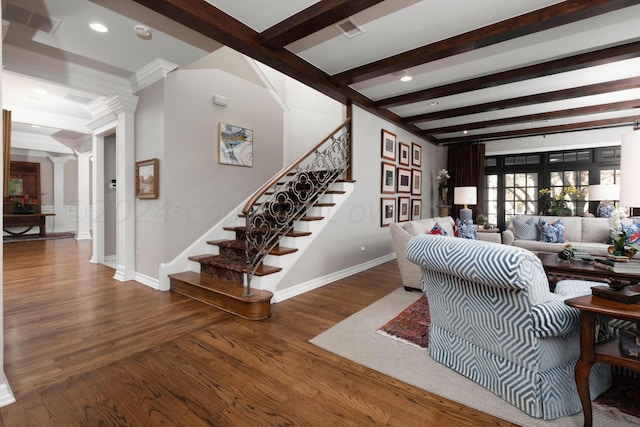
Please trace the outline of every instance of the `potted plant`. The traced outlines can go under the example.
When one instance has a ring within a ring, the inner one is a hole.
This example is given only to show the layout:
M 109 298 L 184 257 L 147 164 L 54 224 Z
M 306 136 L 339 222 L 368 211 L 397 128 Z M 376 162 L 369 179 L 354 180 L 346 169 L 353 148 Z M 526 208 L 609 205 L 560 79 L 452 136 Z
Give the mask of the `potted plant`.
M 23 196 L 17 199 L 13 199 L 14 213 L 31 214 L 38 213 L 38 203 L 37 199 L 30 198 L 28 194 L 24 194 Z
M 479 214 L 476 219 L 476 221 L 479 226 L 484 226 L 482 227 L 487 228 L 488 223 L 488 219 L 487 215 L 483 214 Z

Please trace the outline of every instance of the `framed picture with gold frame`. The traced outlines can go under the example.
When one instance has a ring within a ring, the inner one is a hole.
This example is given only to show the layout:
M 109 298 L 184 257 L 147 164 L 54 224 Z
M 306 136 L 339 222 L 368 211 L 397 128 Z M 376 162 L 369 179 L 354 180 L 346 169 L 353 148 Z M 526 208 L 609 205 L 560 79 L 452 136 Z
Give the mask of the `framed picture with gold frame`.
M 154 199 L 158 198 L 158 158 L 136 162 L 135 166 L 136 168 L 136 177 L 135 181 L 136 189 L 136 197 L 140 199 Z
M 381 148 L 381 154 L 382 158 L 388 159 L 394 161 L 396 160 L 396 136 L 395 134 L 384 129 L 382 129 Z

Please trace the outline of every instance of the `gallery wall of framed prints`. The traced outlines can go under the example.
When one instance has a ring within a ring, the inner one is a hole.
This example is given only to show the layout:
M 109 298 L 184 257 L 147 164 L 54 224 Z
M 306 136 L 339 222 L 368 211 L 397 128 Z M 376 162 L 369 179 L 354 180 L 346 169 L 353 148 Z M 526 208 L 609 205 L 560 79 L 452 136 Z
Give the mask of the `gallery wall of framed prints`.
M 381 190 L 380 209 L 381 227 L 385 227 L 394 222 L 401 222 L 421 219 L 422 211 L 422 194 L 421 145 L 416 143 L 409 144 L 397 140 L 397 135 L 387 130 L 381 129 Z

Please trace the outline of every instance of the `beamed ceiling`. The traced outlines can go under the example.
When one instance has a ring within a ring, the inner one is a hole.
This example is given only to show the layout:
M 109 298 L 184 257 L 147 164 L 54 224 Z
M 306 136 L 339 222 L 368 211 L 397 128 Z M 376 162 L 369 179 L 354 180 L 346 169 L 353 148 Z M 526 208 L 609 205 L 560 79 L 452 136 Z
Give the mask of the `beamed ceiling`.
M 140 4 L 284 73 L 343 103 L 353 103 L 437 145 L 493 140 L 629 125 L 640 118 L 640 1 L 624 0 L 554 1 L 442 0 L 340 0 L 267 2 L 256 0 L 236 1 L 226 0 L 134 0 Z M 364 30 L 361 34 L 347 38 L 335 25 L 351 19 L 351 28 Z M 403 75 L 412 76 L 411 82 L 399 81 Z

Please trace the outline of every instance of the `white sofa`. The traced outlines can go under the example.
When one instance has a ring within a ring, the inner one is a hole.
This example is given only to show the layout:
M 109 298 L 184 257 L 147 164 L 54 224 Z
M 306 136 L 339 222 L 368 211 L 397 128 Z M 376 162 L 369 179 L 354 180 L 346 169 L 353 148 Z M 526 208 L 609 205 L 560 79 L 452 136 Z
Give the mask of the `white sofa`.
M 551 243 L 534 240 L 529 240 L 519 239 L 516 232 L 514 231 L 513 220 L 509 223 L 506 229 L 502 234 L 502 243 L 506 245 L 511 245 L 538 252 L 559 252 L 563 246 L 569 243 L 578 250 L 586 252 L 592 255 L 597 255 L 604 256 L 608 254 L 607 249 L 609 245 L 609 237 L 610 231 L 608 218 L 587 217 L 569 216 L 565 217 L 545 216 L 518 215 L 515 217 L 526 223 L 532 217 L 537 225 L 542 217 L 548 223 L 553 223 L 560 219 L 564 225 L 565 237 L 565 243 Z
M 406 253 L 406 247 L 408 242 L 412 237 L 429 232 L 437 223 L 446 231 L 448 236 L 454 236 L 454 220 L 449 216 L 447 217 L 437 217 L 405 222 L 395 223 L 390 224 L 390 232 L 399 267 L 403 286 L 408 290 L 421 290 L 421 272 L 419 267 L 415 264 L 407 260 Z M 499 244 L 501 243 L 501 237 L 500 233 L 477 232 L 478 240 L 488 241 Z

